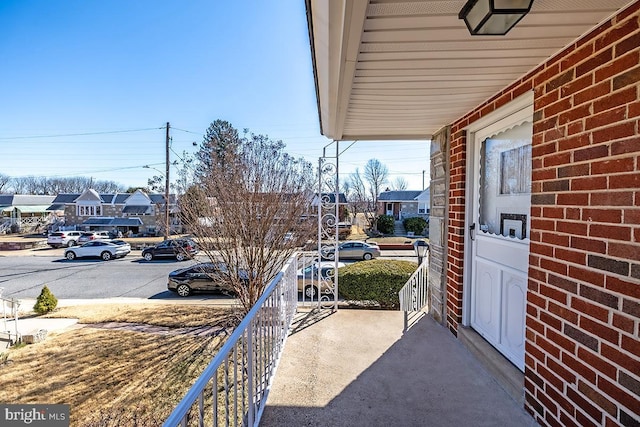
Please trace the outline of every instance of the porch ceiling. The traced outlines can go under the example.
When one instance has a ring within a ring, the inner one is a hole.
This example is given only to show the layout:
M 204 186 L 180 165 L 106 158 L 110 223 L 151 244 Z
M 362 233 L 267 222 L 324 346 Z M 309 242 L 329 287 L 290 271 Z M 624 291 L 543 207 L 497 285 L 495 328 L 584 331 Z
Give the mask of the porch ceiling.
M 457 18 L 465 0 L 306 0 L 322 135 L 337 140 L 429 139 L 433 133 L 460 117 L 506 86 L 538 65 L 632 1 L 625 0 L 535 0 L 531 12 L 505 36 L 470 36 L 464 22 Z

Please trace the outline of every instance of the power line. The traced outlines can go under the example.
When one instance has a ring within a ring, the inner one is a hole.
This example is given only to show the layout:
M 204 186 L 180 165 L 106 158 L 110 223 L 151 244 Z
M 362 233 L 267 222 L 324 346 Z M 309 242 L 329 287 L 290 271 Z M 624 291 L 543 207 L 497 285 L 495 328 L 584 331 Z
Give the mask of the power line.
M 122 133 L 127 133 L 147 131 L 154 130 L 164 129 L 166 127 L 161 127 L 157 128 L 132 129 L 128 130 L 107 131 L 97 132 L 76 133 L 66 134 L 46 135 L 26 136 L 4 137 L 0 137 L 0 140 L 27 139 L 57 138 L 58 137 L 84 136 L 95 135 L 113 134 Z

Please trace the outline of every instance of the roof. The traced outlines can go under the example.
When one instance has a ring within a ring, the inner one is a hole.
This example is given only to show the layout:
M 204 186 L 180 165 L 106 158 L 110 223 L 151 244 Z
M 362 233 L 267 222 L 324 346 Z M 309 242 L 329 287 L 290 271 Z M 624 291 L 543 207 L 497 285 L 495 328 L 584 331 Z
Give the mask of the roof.
M 98 194 L 99 197 L 103 203 L 116 204 L 124 204 L 126 201 L 133 193 L 119 193 L 115 194 Z M 81 196 L 81 193 L 60 193 L 49 203 L 75 204 L 76 199 Z M 164 204 L 164 194 L 149 194 L 148 197 L 154 204 Z M 174 204 L 176 199 L 175 194 L 171 194 L 170 199 L 171 203 Z M 0 205 L 3 204 L 0 198 Z
M 51 205 L 45 210 L 50 211 L 64 210 L 65 206 L 63 203 L 57 203 Z
M 464 5 L 464 0 L 439 1 L 357 0 L 343 1 L 305 0 L 321 133 L 332 140 L 387 140 L 430 139 L 434 133 L 458 119 L 529 72 L 622 8 L 635 2 L 630 0 L 584 1 L 535 1 L 530 12 L 505 36 L 471 36 L 458 14 Z
M 23 206 L 48 205 L 52 203 L 55 197 L 56 196 L 50 195 L 29 195 L 15 194 L 13 195 L 7 194 L 3 195 L 0 195 L 0 205 L 7 206 L 14 206 L 21 205 Z
M 387 191 L 380 193 L 379 198 L 378 196 L 378 201 L 413 201 L 424 191 Z
M 150 206 L 130 205 L 128 205 L 123 208 L 122 212 L 124 213 L 131 214 L 144 214 L 148 211 Z

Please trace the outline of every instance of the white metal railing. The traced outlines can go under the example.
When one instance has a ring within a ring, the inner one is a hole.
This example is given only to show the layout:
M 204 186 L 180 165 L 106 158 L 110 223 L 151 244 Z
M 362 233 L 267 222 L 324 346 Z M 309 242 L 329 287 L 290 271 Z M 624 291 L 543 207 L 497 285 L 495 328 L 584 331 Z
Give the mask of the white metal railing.
M 2 325 L 0 332 L 8 334 L 10 342 L 14 343 L 20 340 L 20 336 L 18 326 L 18 316 L 20 303 L 17 299 L 11 298 L 5 298 L 1 296 L 5 288 L 0 287 L 0 303 L 2 307 Z M 10 329 L 11 324 L 13 324 L 13 333 Z
M 417 312 L 422 310 L 428 303 L 428 275 L 429 257 L 428 255 L 422 259 L 417 269 L 412 275 L 407 282 L 399 292 L 400 310 L 404 312 L 404 331 L 408 330 L 409 312 Z
M 197 419 L 197 425 L 230 425 L 257 426 L 265 406 L 270 388 L 297 306 L 297 258 L 293 256 L 278 275 L 273 279 L 260 298 L 238 326 L 181 401 L 165 421 L 164 426 L 187 426 L 188 422 Z

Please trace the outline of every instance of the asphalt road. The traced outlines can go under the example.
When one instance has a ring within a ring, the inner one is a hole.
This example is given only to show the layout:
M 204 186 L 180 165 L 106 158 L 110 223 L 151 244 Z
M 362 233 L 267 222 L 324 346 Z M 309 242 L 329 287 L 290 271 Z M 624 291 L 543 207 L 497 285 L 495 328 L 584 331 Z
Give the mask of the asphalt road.
M 0 288 L 4 288 L 0 294 L 5 297 L 24 299 L 36 299 L 45 284 L 58 299 L 142 298 L 147 299 L 183 299 L 167 289 L 167 274 L 173 270 L 185 267 L 196 261 L 159 260 L 147 262 L 140 255 L 140 251 L 135 251 L 123 258 L 105 262 L 99 259 L 78 259 L 70 262 L 63 257 L 64 249 L 54 249 L 46 248 L 37 251 L 38 256 L 17 256 L 8 251 L 0 252 Z M 386 251 L 381 258 L 392 259 L 415 260 L 412 253 L 407 251 Z M 197 294 L 187 299 L 229 299 L 227 296 L 215 294 Z M 199 261 L 206 261 L 199 255 Z
M 60 249 L 60 255 L 46 256 L 0 256 L 0 288 L 4 288 L 2 296 L 14 298 L 37 298 L 43 286 L 47 285 L 58 299 L 89 299 L 123 297 L 148 298 L 176 298 L 175 294 L 166 290 L 167 276 L 170 271 L 187 266 L 194 261 L 178 262 L 174 260 L 146 261 L 139 256 L 139 252 L 133 252 L 123 258 L 105 262 L 98 259 L 86 259 L 70 261 L 64 259 Z

